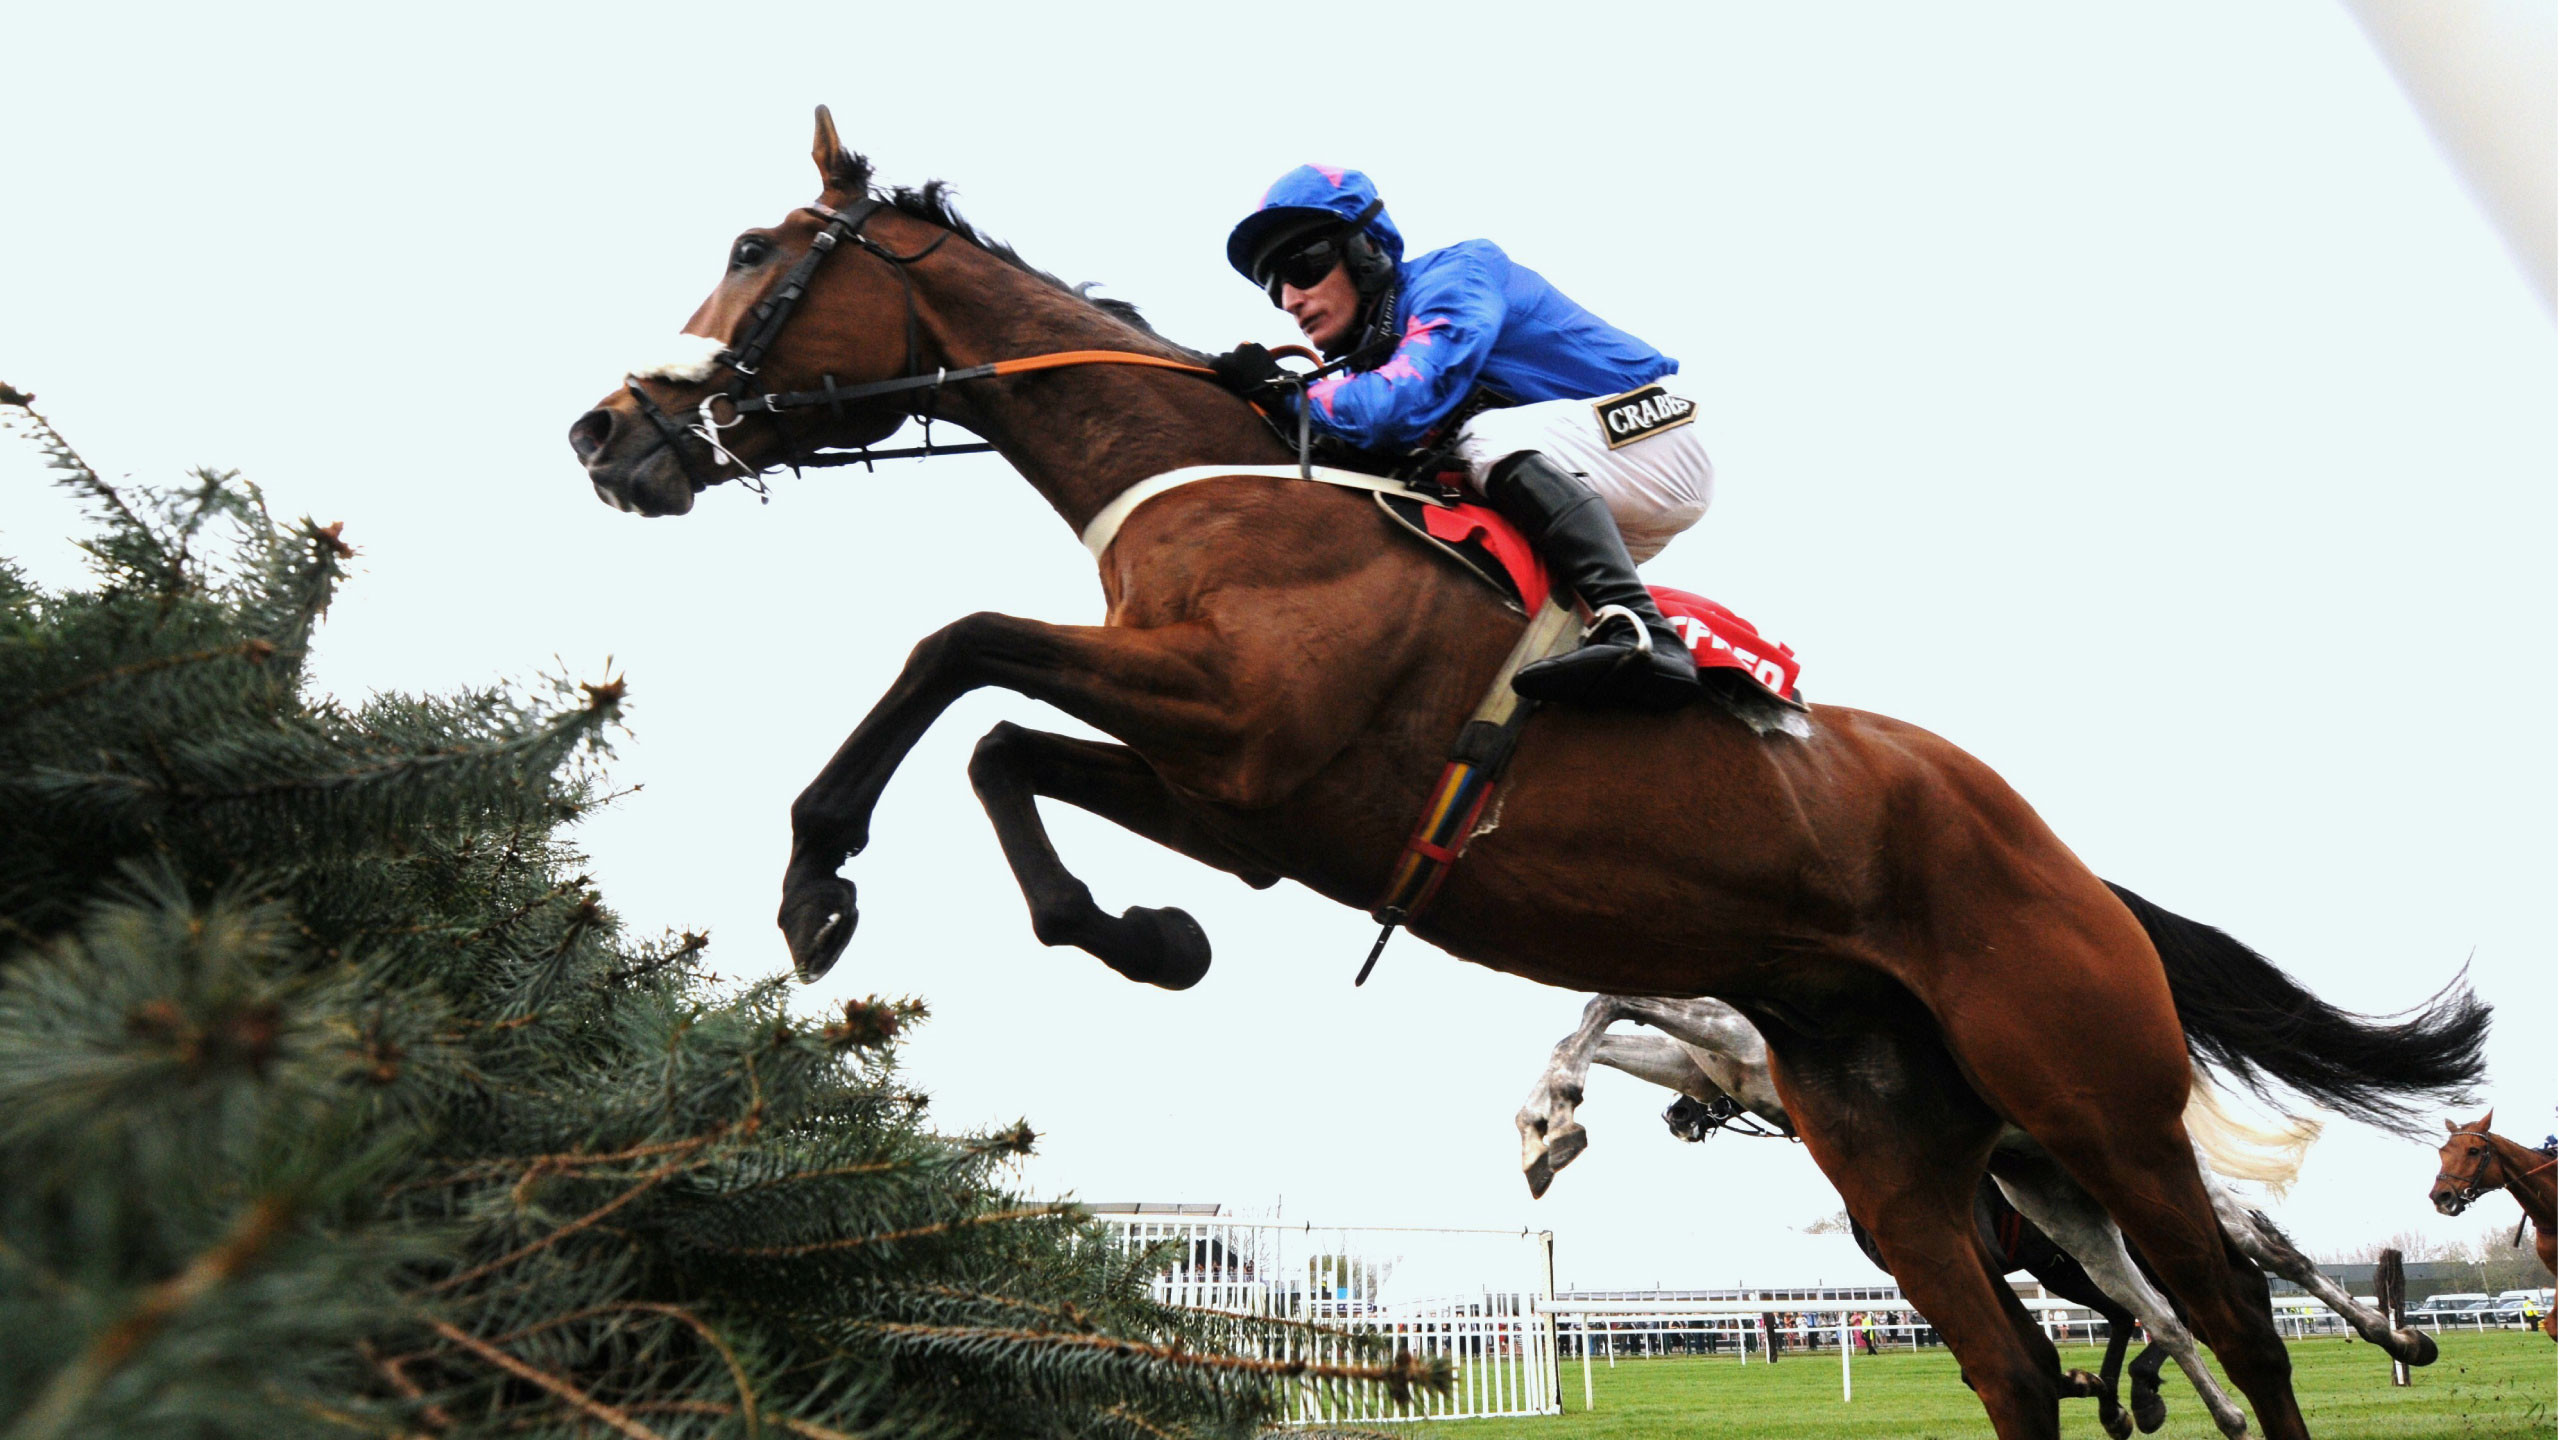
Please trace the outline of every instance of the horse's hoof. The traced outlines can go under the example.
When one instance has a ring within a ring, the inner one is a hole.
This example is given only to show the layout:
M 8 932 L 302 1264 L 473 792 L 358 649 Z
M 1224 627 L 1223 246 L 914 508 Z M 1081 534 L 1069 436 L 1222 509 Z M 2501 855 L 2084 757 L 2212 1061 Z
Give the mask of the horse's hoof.
M 2103 1404 L 2101 1414 L 2102 1427 L 2111 1440 L 2127 1440 L 2134 1433 L 2132 1420 L 2121 1407 L 2113 1404 Z
M 1542 1197 L 1552 1185 L 1556 1170 L 1547 1155 L 1542 1154 L 1524 1168 L 1524 1175 L 1534 1200 Z
M 2078 1398 L 2103 1399 L 2108 1394 L 2108 1387 L 2100 1377 L 2084 1370 L 2074 1368 L 2063 1373 L 2062 1398 Z
M 1211 965 L 1212 953 L 1208 937 L 1196 920 L 1180 908 L 1132 907 L 1121 917 L 1134 940 L 1129 964 L 1113 966 L 1129 978 L 1176 991 L 1188 989 L 1204 977 Z
M 2134 1398 L 2132 1409 L 2136 1427 L 2144 1434 L 2154 1433 L 2162 1427 L 2167 1417 L 2167 1409 L 2164 1402 L 2156 1392 L 2138 1395 Z
M 777 921 L 785 935 L 799 980 L 806 985 L 823 977 L 843 953 L 859 921 L 855 887 L 843 878 L 831 875 L 820 881 L 807 882 L 787 893 Z
M 1552 1171 L 1561 1171 L 1589 1147 L 1587 1130 L 1577 1123 L 1568 1122 L 1552 1128 L 1547 1137 L 1547 1163 Z
M 2401 1341 L 2405 1350 L 2404 1363 L 2414 1367 L 2422 1367 L 2432 1364 L 2438 1357 L 2438 1346 L 2431 1336 L 2423 1331 L 2413 1330 L 2395 1331 L 2395 1338 Z

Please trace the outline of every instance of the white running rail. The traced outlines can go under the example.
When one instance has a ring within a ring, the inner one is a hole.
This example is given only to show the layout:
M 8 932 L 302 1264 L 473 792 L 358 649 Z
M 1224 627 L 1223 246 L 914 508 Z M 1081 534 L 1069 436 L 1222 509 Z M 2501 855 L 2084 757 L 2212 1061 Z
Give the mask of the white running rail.
M 1381 1384 L 1302 1388 L 1292 1401 L 1289 1419 L 1297 1424 L 1392 1421 L 1559 1414 L 1555 1318 L 1539 1307 L 1553 1302 L 1552 1232 L 1404 1227 L 1350 1227 L 1194 1215 L 1102 1212 L 1094 1216 L 1128 1246 L 1166 1245 L 1165 1264 L 1151 1288 L 1166 1303 L 1307 1325 L 1256 1344 L 1272 1358 L 1286 1356 L 1321 1363 L 1361 1363 L 1365 1358 L 1351 1336 L 1383 1338 L 1392 1350 L 1449 1358 L 1457 1381 L 1449 1396 L 1417 1395 L 1411 1405 L 1398 1405 Z

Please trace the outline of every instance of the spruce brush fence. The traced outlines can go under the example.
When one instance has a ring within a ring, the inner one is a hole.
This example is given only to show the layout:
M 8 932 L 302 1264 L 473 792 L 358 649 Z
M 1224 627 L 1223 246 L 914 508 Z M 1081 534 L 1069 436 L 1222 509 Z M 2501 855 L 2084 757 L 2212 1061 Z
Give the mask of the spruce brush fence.
M 1340 1375 L 1314 1376 L 1236 1319 L 1151 1294 L 1163 1256 L 1112 1244 L 1073 1206 L 1028 1201 L 1005 1183 L 1032 1130 L 945 1134 L 897 1065 L 898 1038 L 924 1006 L 870 998 L 813 1018 L 790 1009 L 782 981 L 715 986 L 704 935 L 633 936 L 600 895 L 573 842 L 577 821 L 610 797 L 602 771 L 627 695 L 618 677 L 340 703 L 306 683 L 306 661 L 353 552 L 339 526 L 279 521 L 236 475 L 206 470 L 167 490 L 108 485 L 18 392 L 0 386 L 0 423 L 42 455 L 93 516 L 87 587 L 50 591 L 0 560 L 0 1437 L 741 1436 L 969 1435 L 1127 1437 L 1252 1435 L 1286 1414 L 1304 1386 L 1446 1381 L 1380 1345 L 1346 1341 Z

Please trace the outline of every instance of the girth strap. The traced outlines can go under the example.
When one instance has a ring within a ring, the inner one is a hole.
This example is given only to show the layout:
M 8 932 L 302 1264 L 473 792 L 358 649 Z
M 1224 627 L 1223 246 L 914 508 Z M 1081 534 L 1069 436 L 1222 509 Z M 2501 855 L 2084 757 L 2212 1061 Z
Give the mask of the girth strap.
M 1355 987 L 1365 983 L 1396 928 L 1407 924 L 1426 909 L 1478 831 L 1478 823 L 1503 778 L 1523 730 L 1537 703 L 1513 692 L 1510 681 L 1522 666 L 1572 648 L 1576 641 L 1576 613 L 1551 595 L 1533 618 L 1493 678 L 1483 699 L 1461 730 L 1371 918 L 1381 923 L 1379 935 L 1355 978 Z

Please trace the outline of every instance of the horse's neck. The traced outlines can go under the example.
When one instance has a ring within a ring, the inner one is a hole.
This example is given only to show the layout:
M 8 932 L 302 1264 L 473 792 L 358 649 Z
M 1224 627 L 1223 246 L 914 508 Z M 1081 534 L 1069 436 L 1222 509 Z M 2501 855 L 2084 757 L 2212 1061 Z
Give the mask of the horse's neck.
M 1186 466 L 1213 463 L 1266 463 L 1287 458 L 1287 450 L 1249 407 L 1199 377 L 1158 368 L 1104 363 L 1041 372 L 1035 376 L 945 390 L 942 414 L 989 440 L 1079 534 L 1107 502 L 1143 478 Z M 953 264 L 918 268 L 920 315 L 941 363 L 954 368 L 995 360 L 1074 350 L 1117 350 L 1194 361 L 1177 347 L 977 248 L 953 246 Z
M 2553 1157 L 2502 1136 L 2491 1134 L 2489 1138 L 2496 1152 L 2506 1179 L 2506 1187 L 2540 1229 L 2547 1231 L 2555 1227 L 2555 1180 L 2560 1178 L 2552 1164 Z

